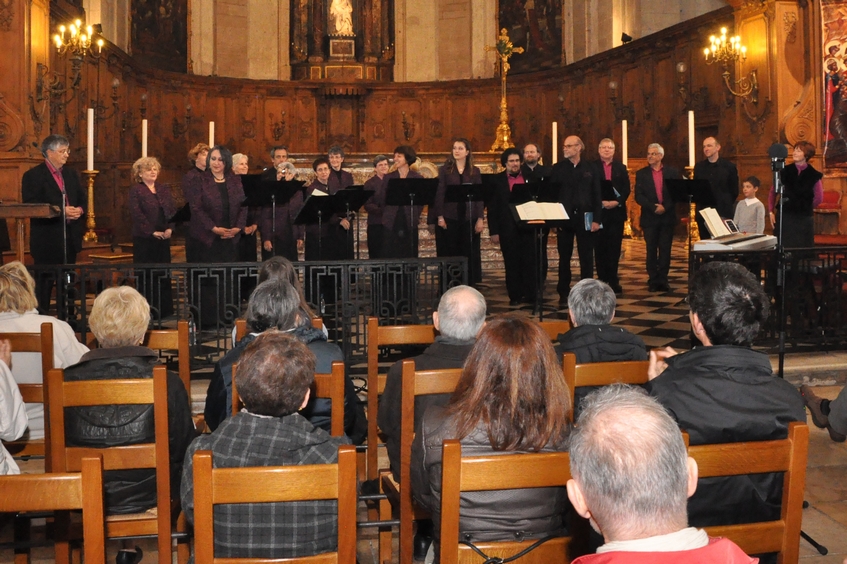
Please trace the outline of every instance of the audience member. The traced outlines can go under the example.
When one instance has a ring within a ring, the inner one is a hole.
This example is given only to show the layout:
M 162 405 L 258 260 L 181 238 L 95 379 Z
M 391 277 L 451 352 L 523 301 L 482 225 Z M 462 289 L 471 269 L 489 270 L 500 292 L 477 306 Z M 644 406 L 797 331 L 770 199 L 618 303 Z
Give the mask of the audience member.
M 782 378 L 774 377 L 768 355 L 751 349 L 752 342 L 768 315 L 768 298 L 756 278 L 740 264 L 712 261 L 704 265 L 694 274 L 690 283 L 688 299 L 693 333 L 703 346 L 678 355 L 670 347 L 650 353 L 650 379 L 645 388 L 674 416 L 681 429 L 688 431 L 691 445 L 781 439 L 786 437 L 788 424 L 793 421 L 806 421 L 803 401 L 796 389 Z M 694 527 L 779 519 L 783 480 L 781 472 L 755 475 L 700 480 L 697 492 L 689 502 L 689 520 Z
M 708 537 L 704 530 L 688 526 L 686 499 L 696 491 L 698 471 L 696 462 L 688 457 L 682 436 L 673 420 L 658 402 L 636 388 L 613 384 L 589 396 L 570 440 L 571 479 L 568 484 L 568 495 L 576 512 L 590 521 L 593 528 L 603 535 L 605 542 L 596 553 L 575 559 L 574 564 L 711 562 L 728 564 L 757 562 L 728 539 Z
M 803 400 L 811 415 L 813 423 L 818 427 L 827 430 L 832 440 L 839 443 L 847 441 L 847 393 L 842 389 L 834 400 L 825 399 L 816 395 L 809 385 L 801 385 L 800 390 Z
M 570 417 L 569 393 L 549 338 L 539 325 L 530 320 L 507 316 L 490 320 L 480 333 L 468 357 L 456 389 L 446 407 L 433 406 L 426 411 L 415 438 L 412 455 L 412 493 L 421 505 L 432 513 L 436 534 L 439 530 L 442 468 L 442 444 L 445 439 L 455 438 L 461 441 L 464 456 L 493 455 L 518 452 L 561 451 L 566 450 Z M 538 538 L 564 533 L 563 515 L 567 502 L 564 488 L 540 488 L 534 489 L 467 493 L 461 496 L 460 538 L 473 542 Z
M 302 323 L 301 298 L 296 288 L 286 280 L 277 279 L 261 282 L 250 297 L 246 317 L 251 332 L 240 341 L 216 364 L 207 393 L 205 407 L 205 421 L 212 431 L 231 415 L 232 397 L 232 365 L 239 360 L 245 349 L 260 333 L 272 329 L 290 332 L 308 347 L 316 357 L 317 373 L 330 373 L 332 361 L 344 361 L 343 353 L 337 345 L 327 342 L 326 336 L 322 331 L 311 326 L 311 322 Z M 367 433 L 367 423 L 349 376 L 345 381 L 345 432 L 357 445 L 362 443 Z M 312 424 L 329 432 L 331 417 L 331 400 L 312 397 L 302 413 Z
M 194 521 L 193 454 L 201 450 L 211 450 L 214 467 L 247 467 L 336 463 L 338 446 L 349 443 L 347 437 L 332 437 L 322 429 L 315 427 L 298 412 L 307 406 L 316 367 L 316 356 L 306 345 L 293 335 L 271 330 L 256 337 L 244 350 L 240 358 L 236 376 L 238 389 L 245 406 L 243 411 L 225 420 L 212 434 L 199 436 L 189 447 L 182 478 L 181 497 L 183 510 L 189 522 Z M 304 502 L 237 505 L 220 505 L 215 508 L 215 557 L 220 558 L 292 558 L 332 551 L 337 548 L 337 503 L 333 501 L 308 501 Z
M 40 333 L 42 323 L 53 324 L 54 368 L 65 368 L 77 362 L 89 349 L 78 341 L 72 328 L 65 322 L 50 316 L 40 315 L 37 310 L 37 301 L 35 293 L 35 282 L 23 264 L 16 260 L 0 267 L 0 332 L 19 332 Z M 40 353 L 12 352 L 12 373 L 17 384 L 41 384 L 43 376 Z M 25 405 L 28 422 L 28 431 L 25 437 L 30 440 L 39 440 L 44 438 L 44 408 L 42 403 L 30 403 Z
M 27 417 L 24 403 L 17 385 L 10 369 L 12 363 L 11 348 L 9 340 L 0 340 L 0 441 L 15 441 L 23 435 L 27 427 Z M 13 458 L 0 442 L 0 475 L 19 474 L 20 470 Z
M 616 299 L 615 292 L 606 282 L 593 279 L 582 279 L 572 289 L 568 298 L 568 309 L 571 326 L 570 330 L 558 336 L 558 343 L 555 348 L 558 359 L 566 352 L 574 353 L 578 364 L 597 362 L 648 360 L 646 346 L 642 339 L 623 328 L 611 325 L 615 315 Z M 582 387 L 575 391 L 574 413 L 578 414 L 581 401 L 595 387 Z
M 78 363 L 66 369 L 64 375 L 65 381 L 106 380 L 117 378 L 152 378 L 154 366 L 158 365 L 158 354 L 148 348 L 141 346 L 150 321 L 150 308 L 143 296 L 130 286 L 107 288 L 94 301 L 89 318 L 89 325 L 100 347 L 84 354 Z M 154 409 L 150 404 L 67 408 L 66 413 L 66 443 L 71 446 L 100 448 L 153 442 L 155 438 Z M 108 514 L 125 514 L 142 512 L 156 506 L 156 478 L 154 469 L 107 471 L 104 476 L 104 485 L 106 508 Z M 185 451 L 195 434 L 188 395 L 182 382 L 177 374 L 169 371 L 167 384 L 170 455 L 172 494 L 176 496 Z
M 420 355 L 413 358 L 416 370 L 462 368 L 475 342 L 477 335 L 485 323 L 486 305 L 484 297 L 471 286 L 456 286 L 443 293 L 437 311 L 432 313 L 433 325 L 439 333 L 434 342 Z M 402 361 L 397 361 L 388 371 L 385 388 L 380 400 L 377 422 L 385 438 L 390 467 L 395 480 L 400 481 L 400 441 L 402 378 Z M 421 560 L 425 557 L 432 538 L 432 520 L 419 520 L 414 545 L 416 559 Z M 421 396 L 415 399 L 414 421 L 416 430 L 429 406 L 445 406 L 449 400 L 449 394 Z

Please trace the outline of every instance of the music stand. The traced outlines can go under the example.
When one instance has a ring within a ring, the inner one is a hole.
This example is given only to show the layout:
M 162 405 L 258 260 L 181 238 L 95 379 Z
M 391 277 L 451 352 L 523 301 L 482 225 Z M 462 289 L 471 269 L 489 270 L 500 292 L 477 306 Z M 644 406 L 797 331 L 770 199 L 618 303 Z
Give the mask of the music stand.
M 414 207 L 433 206 L 438 184 L 438 178 L 389 178 L 386 192 L 386 205 L 402 207 L 408 205 L 409 207 L 410 229 L 417 230 L 417 225 L 414 219 Z M 410 236 L 411 256 L 417 256 L 416 237 Z
M 325 217 L 328 218 L 334 213 L 336 204 L 334 198 L 330 196 L 320 196 L 310 195 L 307 199 L 295 218 L 294 223 L 298 225 L 307 225 L 318 224 L 318 260 L 323 260 L 322 249 L 322 224 Z
M 345 218 L 349 221 L 351 212 L 356 214 L 356 258 L 358 261 L 359 255 L 360 226 L 358 210 L 374 195 L 375 190 L 364 190 L 363 185 L 353 185 L 341 190 L 340 190 L 330 197 L 335 200 L 337 206 L 336 211 L 344 214 Z M 348 239 L 351 235 L 351 230 L 348 229 L 347 234 Z
M 472 220 L 472 206 L 473 202 L 479 201 L 483 202 L 491 200 L 493 186 L 490 184 L 469 184 L 451 185 L 446 186 L 445 202 L 456 203 L 465 203 L 467 213 L 469 237 L 470 264 L 468 265 L 469 277 L 472 281 L 472 274 L 474 263 L 474 247 L 473 243 L 474 231 L 474 226 Z
M 687 201 L 689 211 L 691 203 L 695 203 L 699 209 L 710 207 L 714 207 L 715 203 L 710 184 L 708 180 L 704 179 L 665 179 L 664 181 L 667 185 L 674 202 Z M 691 235 L 691 227 L 689 224 L 688 235 L 688 240 L 689 254 L 691 251 L 692 246 Z
M 275 232 L 276 226 L 276 205 L 286 205 L 294 195 L 304 187 L 304 182 L 295 180 L 288 181 L 284 180 L 277 181 L 275 176 L 270 178 L 264 174 L 253 174 L 251 175 L 241 175 L 242 184 L 245 195 L 245 199 L 242 205 L 249 207 L 271 207 L 272 219 L 272 226 L 271 241 L 273 241 L 273 256 L 276 256 Z

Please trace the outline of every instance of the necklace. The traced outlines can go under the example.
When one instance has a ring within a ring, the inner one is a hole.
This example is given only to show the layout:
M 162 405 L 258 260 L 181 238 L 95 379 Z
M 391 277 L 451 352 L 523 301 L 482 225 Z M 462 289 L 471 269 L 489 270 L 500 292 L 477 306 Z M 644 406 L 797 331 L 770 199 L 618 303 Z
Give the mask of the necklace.
M 217 176 L 213 175 L 215 181 L 219 183 L 223 183 L 225 181 L 224 177 L 218 178 Z

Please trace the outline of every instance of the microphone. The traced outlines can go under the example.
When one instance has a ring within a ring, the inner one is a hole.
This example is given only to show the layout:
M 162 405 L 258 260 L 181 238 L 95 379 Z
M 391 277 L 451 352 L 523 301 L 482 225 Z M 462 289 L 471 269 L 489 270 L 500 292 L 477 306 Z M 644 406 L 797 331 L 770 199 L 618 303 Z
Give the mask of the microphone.
M 783 160 L 787 158 L 788 151 L 785 145 L 780 143 L 775 143 L 770 146 L 768 150 L 768 155 L 772 160 L 781 159 Z

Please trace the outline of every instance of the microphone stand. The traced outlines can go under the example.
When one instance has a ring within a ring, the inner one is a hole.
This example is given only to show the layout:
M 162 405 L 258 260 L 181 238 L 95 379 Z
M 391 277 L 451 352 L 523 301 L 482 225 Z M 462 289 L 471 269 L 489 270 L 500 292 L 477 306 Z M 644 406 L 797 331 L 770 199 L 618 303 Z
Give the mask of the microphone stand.
M 784 250 L 783 239 L 783 232 L 784 226 L 783 215 L 784 193 L 780 173 L 785 167 L 785 158 L 773 157 L 771 161 L 775 197 L 779 197 L 778 207 L 779 219 L 777 238 L 777 256 L 778 264 L 776 285 L 780 293 L 779 320 L 778 374 L 780 378 L 784 378 L 785 343 L 786 337 L 786 305 L 785 284 L 787 265 L 787 258 Z

